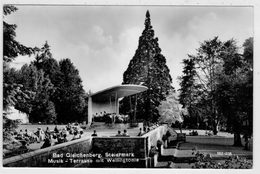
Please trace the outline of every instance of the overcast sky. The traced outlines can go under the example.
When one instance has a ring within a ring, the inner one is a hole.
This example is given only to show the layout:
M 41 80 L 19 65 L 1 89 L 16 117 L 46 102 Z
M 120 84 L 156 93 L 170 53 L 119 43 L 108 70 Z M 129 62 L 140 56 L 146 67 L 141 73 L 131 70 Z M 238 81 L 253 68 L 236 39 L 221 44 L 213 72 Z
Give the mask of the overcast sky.
M 123 73 L 134 55 L 138 45 L 138 40 L 144 28 L 144 23 L 146 10 L 150 11 L 151 19 L 151 23 L 155 32 L 155 36 L 159 38 L 159 45 L 166 59 L 173 81 L 173 85 L 177 90 L 179 87 L 177 77 L 182 74 L 182 59 L 187 58 L 187 54 L 194 54 L 199 45 L 199 43 L 217 36 L 223 41 L 233 38 L 237 40 L 239 46 L 242 46 L 245 39 L 253 36 L 253 7 L 214 7 L 154 6 L 17 6 L 19 10 L 5 18 L 10 23 L 17 24 L 18 27 L 16 31 L 17 36 L 16 40 L 27 46 L 36 47 L 41 47 L 47 40 L 51 47 L 51 51 L 55 59 L 59 60 L 65 58 L 70 58 L 79 71 L 86 92 L 90 89 L 94 92 L 116 85 L 121 84 L 123 79 Z M 12 65 L 19 68 L 24 64 L 33 60 L 33 57 L 18 57 Z

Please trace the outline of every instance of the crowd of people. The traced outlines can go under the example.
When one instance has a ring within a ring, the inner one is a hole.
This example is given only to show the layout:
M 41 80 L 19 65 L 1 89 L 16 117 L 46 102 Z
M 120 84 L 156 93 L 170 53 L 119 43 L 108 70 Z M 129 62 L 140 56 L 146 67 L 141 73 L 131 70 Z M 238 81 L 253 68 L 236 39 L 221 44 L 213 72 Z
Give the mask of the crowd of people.
M 21 146 L 20 146 L 18 150 L 22 153 L 25 153 L 29 151 L 28 146 L 29 144 L 38 143 L 42 143 L 41 148 L 40 146 L 41 149 L 55 145 L 78 139 L 80 139 L 84 133 L 83 128 L 82 130 L 78 124 L 72 124 L 68 123 L 65 127 L 59 127 L 56 125 L 53 130 L 50 130 L 48 126 L 44 131 L 41 127 L 38 127 L 36 131 L 30 131 L 26 129 L 23 131 L 22 129 L 18 131 L 13 132 L 13 138 L 18 141 L 19 141 Z M 137 136 L 141 136 L 158 127 L 157 123 L 156 125 L 148 126 L 143 126 L 145 127 L 138 129 L 140 130 Z M 119 130 L 115 136 L 118 137 L 128 137 L 130 136 L 125 128 L 123 131 Z M 95 129 L 91 135 L 93 137 L 97 137 L 98 135 L 96 130 Z
M 127 132 L 127 130 L 125 128 L 122 134 L 120 129 L 119 131 L 118 129 L 118 134 L 117 132 L 116 136 L 126 136 L 126 137 L 130 136 Z
M 158 127 L 160 125 L 158 124 L 154 124 L 150 126 L 142 126 L 144 127 L 139 129 L 139 134 L 138 132 L 137 136 L 141 136 L 145 134 Z
M 50 130 L 47 126 L 45 131 L 40 127 L 39 126 L 35 132 L 31 132 L 25 128 L 24 132 L 22 129 L 18 131 L 15 131 L 13 134 L 14 139 L 19 141 L 21 144 L 22 149 L 25 150 L 25 147 L 30 144 L 43 142 L 43 144 L 41 148 L 51 147 L 50 146 L 63 143 L 69 141 L 67 136 L 72 136 L 71 141 L 73 140 L 80 139 L 82 136 L 84 132 L 78 125 L 73 125 L 69 123 L 66 127 L 62 128 L 59 129 L 57 125 L 55 126 L 53 130 Z

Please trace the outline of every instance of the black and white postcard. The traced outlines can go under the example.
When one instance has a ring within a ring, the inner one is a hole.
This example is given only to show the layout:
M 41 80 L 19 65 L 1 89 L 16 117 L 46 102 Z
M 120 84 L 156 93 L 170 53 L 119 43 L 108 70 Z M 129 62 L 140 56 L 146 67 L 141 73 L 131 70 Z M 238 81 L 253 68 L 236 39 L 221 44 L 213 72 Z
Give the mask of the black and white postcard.
M 2 157 L 2 165 L 4 169 L 45 168 L 51 169 L 60 168 L 85 168 L 85 170 L 111 168 L 115 169 L 122 168 L 129 170 L 150 168 L 146 170 L 161 169 L 176 169 L 214 169 L 243 169 L 251 171 L 256 167 L 254 159 L 256 154 L 254 150 L 255 134 L 255 79 L 258 78 L 255 71 L 255 5 L 250 3 L 184 4 L 157 4 L 141 2 L 136 4 L 79 2 L 53 3 L 26 3 L 5 1 L 2 7 L 3 30 L 2 87 L 2 134 L 3 138 Z

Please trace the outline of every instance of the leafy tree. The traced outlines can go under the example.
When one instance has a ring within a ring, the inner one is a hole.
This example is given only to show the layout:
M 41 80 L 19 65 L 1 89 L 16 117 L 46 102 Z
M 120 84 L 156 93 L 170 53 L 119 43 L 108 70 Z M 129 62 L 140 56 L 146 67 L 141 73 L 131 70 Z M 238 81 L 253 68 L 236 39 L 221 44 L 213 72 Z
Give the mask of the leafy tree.
M 17 107 L 21 110 L 28 109 L 29 107 L 30 122 L 61 123 L 72 121 L 81 121 L 85 119 L 86 115 L 82 110 L 86 111 L 86 100 L 78 72 L 73 65 L 69 59 L 62 60 L 59 64 L 52 56 L 48 43 L 46 42 L 42 48 L 38 49 L 35 60 L 29 65 L 24 65 L 19 72 L 19 76 L 18 80 L 27 88 L 35 91 L 36 95 L 34 99 L 29 102 L 25 103 L 20 103 Z
M 167 123 L 171 125 L 173 123 L 174 125 L 177 121 L 179 123 L 183 122 L 183 116 L 187 114 L 187 110 L 184 108 L 182 108 L 182 106 L 179 102 L 176 92 L 173 90 L 172 89 L 166 98 L 166 100 L 161 101 L 160 105 L 158 106 L 158 110 L 160 115 L 159 120 L 159 122 L 163 123 Z
M 217 81 L 218 78 L 221 73 L 222 68 L 222 62 L 221 55 L 223 52 L 223 43 L 216 37 L 211 40 L 204 41 L 200 46 L 197 51 L 197 55 L 189 55 L 189 58 L 194 60 L 196 72 L 195 70 L 195 83 L 197 94 L 200 98 L 200 103 L 204 104 L 203 110 L 204 108 L 205 115 L 209 115 L 207 118 L 212 127 L 214 135 L 218 132 L 217 128 L 220 120 L 220 115 L 218 114 L 217 109 L 215 98 Z
M 184 119 L 184 123 L 190 124 L 192 123 L 193 124 L 198 128 L 199 123 L 203 120 L 203 115 L 205 115 L 205 111 L 207 110 L 204 105 L 201 104 L 201 100 L 202 93 L 199 89 L 201 88 L 201 86 L 195 83 L 196 77 L 195 61 L 196 60 L 191 57 L 187 58 L 189 59 L 184 59 L 183 62 L 184 67 L 183 68 L 183 74 L 180 78 L 179 76 L 180 83 L 180 87 L 179 91 L 180 93 L 179 97 L 180 105 L 181 103 L 184 108 L 187 108 L 188 113 Z M 187 123 L 190 121 L 191 121 L 191 123 Z M 188 125 L 191 126 L 193 125 Z
M 82 81 L 79 75 L 78 71 L 69 59 L 64 59 L 59 62 L 60 72 L 60 80 L 55 93 L 55 101 L 54 101 L 56 108 L 57 114 L 58 112 L 57 119 L 59 123 L 63 122 L 79 121 L 83 121 L 86 117 L 85 113 L 83 112 L 85 107 L 86 107 L 86 98 L 84 90 L 82 85 Z
M 34 49 L 25 46 L 21 44 L 17 41 L 15 40 L 16 34 L 15 30 L 17 26 L 14 24 L 8 24 L 7 22 L 3 21 L 3 72 L 3 90 L 4 94 L 3 101 L 3 106 L 4 110 L 9 108 L 8 107 L 8 106 L 13 105 L 23 96 L 28 96 L 24 93 L 22 89 L 22 85 L 17 84 L 13 81 L 10 80 L 10 73 L 14 72 L 14 69 L 10 69 L 8 63 L 12 61 L 13 59 L 19 55 L 29 55 L 33 53 Z M 4 17 L 16 11 L 18 9 L 14 6 L 10 5 L 4 5 L 3 8 Z M 13 76 L 12 79 L 14 78 Z
M 243 55 L 245 60 L 248 64 L 249 67 L 250 65 L 250 69 L 252 72 L 253 68 L 253 37 L 249 37 L 251 38 L 246 39 L 243 45 L 244 49 Z
M 10 62 L 15 59 L 18 55 L 29 55 L 33 53 L 34 49 L 25 46 L 21 44 L 17 41 L 15 40 L 16 34 L 15 30 L 17 26 L 14 24 L 8 24 L 7 22 L 3 21 L 3 107 L 4 111 L 3 124 L 4 136 L 3 134 L 4 140 L 4 141 L 10 139 L 10 132 L 14 130 L 18 123 L 19 122 L 8 119 L 7 114 L 8 116 L 8 110 L 10 106 L 13 106 L 21 101 L 24 101 L 30 99 L 33 95 L 32 91 L 27 91 L 23 89 L 23 85 L 15 83 L 13 77 L 9 78 L 11 73 L 12 74 L 13 74 L 14 70 L 9 68 L 9 62 Z M 14 6 L 10 5 L 4 5 L 3 7 L 3 11 L 4 17 L 16 11 L 18 9 Z
M 205 111 L 200 113 L 211 125 L 215 134 L 217 132 L 216 127 L 221 121 L 223 125 L 225 125 L 228 131 L 234 133 L 234 146 L 241 146 L 241 133 L 249 137 L 252 133 L 252 129 L 253 123 L 252 119 L 253 103 L 253 66 L 252 62 L 253 58 L 253 39 L 251 38 L 247 39 L 244 44 L 244 50 L 243 54 L 239 54 L 240 50 L 236 43 L 233 39 L 223 42 L 219 41 L 216 36 L 213 40 L 205 41 L 202 43 L 196 55 L 189 55 L 189 60 L 184 60 L 185 64 L 183 73 L 185 74 L 181 78 L 180 102 L 187 106 L 191 106 L 197 110 L 202 109 Z M 189 65 L 189 61 L 190 61 L 194 61 L 194 67 Z M 188 97 L 193 97 L 197 96 L 190 101 Z M 191 72 L 194 72 L 191 77 Z M 190 71 L 191 69 L 196 71 Z M 245 122 L 247 123 L 245 127 Z
M 126 71 L 124 72 L 123 77 L 123 84 L 135 84 L 147 86 L 148 90 L 137 96 L 136 107 L 136 115 L 138 119 L 142 119 L 149 122 L 154 122 L 158 121 L 159 115 L 157 108 L 162 100 L 164 100 L 168 93 L 170 89 L 172 89 L 171 85 L 172 79 L 169 73 L 169 69 L 166 64 L 166 58 L 161 54 L 161 50 L 158 43 L 158 38 L 154 36 L 154 31 L 151 24 L 150 15 L 149 10 L 146 12 L 145 27 L 139 39 L 139 44 L 134 56 L 131 60 Z M 135 100 L 131 97 L 127 97 L 122 100 L 120 109 L 126 114 L 130 114 L 130 116 L 132 112 L 130 106 L 135 105 Z
M 46 41 L 42 48 L 38 49 L 37 52 L 35 59 L 36 60 L 32 63 L 37 67 L 38 70 L 43 70 L 46 77 L 47 75 L 48 77 L 54 85 L 55 86 L 58 84 L 60 79 L 58 78 L 60 77 L 59 73 L 60 73 L 58 61 L 53 58 L 50 47 L 47 41 Z
M 187 105 L 190 109 L 192 104 L 192 103 L 194 100 L 194 91 L 195 73 L 196 73 L 194 59 L 190 58 L 191 59 L 184 59 L 182 63 L 183 63 L 184 67 L 182 73 L 183 71 L 183 76 L 182 76 L 179 78 L 181 81 L 180 85 L 181 87 L 179 91 L 180 91 L 180 98 L 179 100 L 181 104 L 185 107 Z
M 16 57 L 19 55 L 29 55 L 33 53 L 34 51 L 34 49 L 25 46 L 21 44 L 17 41 L 15 40 L 16 34 L 15 30 L 17 26 L 14 24 L 8 24 L 7 22 L 3 21 L 3 60 L 6 62 L 10 62 Z M 4 5 L 3 9 L 4 17 L 7 15 L 11 14 L 11 13 L 16 11 L 18 9 L 14 6 L 10 5 Z
M 29 121 L 33 123 L 38 122 L 53 123 L 56 117 L 55 107 L 53 103 L 53 102 L 50 101 L 50 97 L 54 94 L 55 90 L 53 85 L 48 77 L 46 77 L 43 71 L 44 70 L 37 70 L 37 68 L 32 64 L 28 65 L 26 64 L 20 69 L 19 74 L 17 81 L 22 84 L 24 84 L 25 89 L 29 90 L 34 91 L 35 95 L 34 99 L 33 97 L 30 101 L 17 103 L 15 107 L 22 111 L 29 114 Z
M 234 133 L 234 146 L 242 146 L 240 134 L 244 134 L 245 136 L 249 136 L 252 134 L 253 120 L 252 121 L 253 113 L 253 71 L 252 67 L 253 53 L 253 44 L 249 42 L 252 38 L 245 40 L 244 47 L 244 51 L 243 55 L 239 54 L 239 49 L 236 45 L 235 41 L 231 40 L 225 43 L 226 50 L 229 50 L 228 54 L 223 55 L 224 65 L 224 73 L 222 74 L 217 87 L 217 93 L 220 94 L 216 96 L 217 98 L 219 110 L 225 117 L 227 120 L 228 131 Z M 246 125 L 244 124 L 246 121 Z
M 244 49 L 243 55 L 245 63 L 243 67 L 246 74 L 246 78 L 247 80 L 245 85 L 244 86 L 244 91 L 247 92 L 243 94 L 245 94 L 245 101 L 246 101 L 243 106 L 247 113 L 247 119 L 249 123 L 247 128 L 248 132 L 248 135 L 251 136 L 253 131 L 252 129 L 253 127 L 253 48 L 254 50 L 253 43 L 253 37 L 247 38 L 243 45 Z

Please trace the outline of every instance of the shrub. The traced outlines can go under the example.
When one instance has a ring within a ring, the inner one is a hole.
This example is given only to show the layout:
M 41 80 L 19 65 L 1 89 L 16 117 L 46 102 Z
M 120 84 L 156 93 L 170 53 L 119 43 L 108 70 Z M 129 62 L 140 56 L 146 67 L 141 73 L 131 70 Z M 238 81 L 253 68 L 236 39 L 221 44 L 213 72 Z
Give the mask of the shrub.
M 86 125 L 82 125 L 81 127 L 80 125 L 80 128 L 85 129 L 88 127 Z
M 111 119 L 110 115 L 107 114 L 103 116 L 104 122 L 107 123 L 112 123 L 112 117 Z
M 209 153 L 205 155 L 200 153 L 197 153 L 196 156 L 196 162 L 194 167 L 197 168 L 205 168 L 222 169 L 251 169 L 252 167 L 252 160 L 247 160 L 246 158 L 242 158 L 237 156 L 231 156 L 227 159 L 223 160 L 219 160 L 217 161 L 212 159 Z
M 115 118 L 115 123 L 123 123 L 124 119 L 120 116 L 117 115 Z
M 171 135 L 170 131 L 168 130 L 167 129 L 166 136 L 168 137 L 172 136 Z
M 167 137 L 165 133 L 162 137 L 163 142 L 165 142 L 166 141 L 168 137 Z
M 192 132 L 189 132 L 189 135 L 192 136 L 198 136 L 198 132 L 193 130 Z
M 149 156 L 152 157 L 156 154 L 158 154 L 158 150 L 157 147 L 153 146 L 151 146 L 150 152 Z

